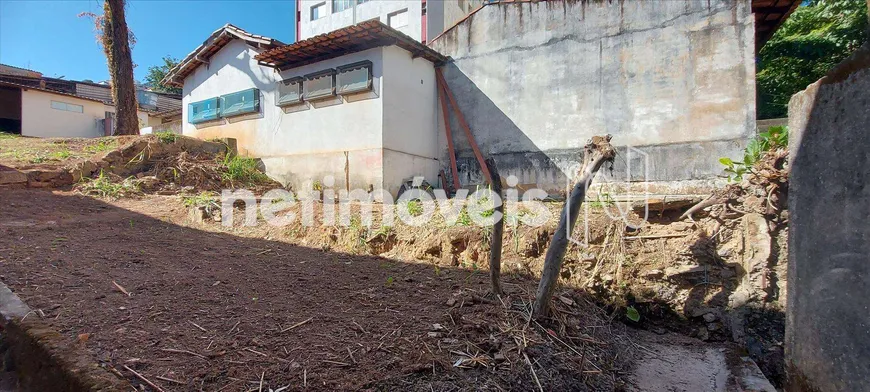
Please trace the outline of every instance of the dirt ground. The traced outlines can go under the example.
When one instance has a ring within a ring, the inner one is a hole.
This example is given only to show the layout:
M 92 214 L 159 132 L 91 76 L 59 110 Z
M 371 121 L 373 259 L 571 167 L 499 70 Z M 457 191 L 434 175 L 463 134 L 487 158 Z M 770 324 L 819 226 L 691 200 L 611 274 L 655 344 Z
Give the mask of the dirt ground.
M 113 174 L 107 183 L 85 179 L 62 190 L 0 190 L 0 279 L 35 309 L 34 316 L 43 319 L 117 375 L 140 387 L 141 382 L 125 365 L 169 390 L 255 390 L 284 389 L 359 390 L 534 390 L 614 390 L 637 388 L 634 359 L 651 334 L 666 340 L 670 331 L 716 345 L 738 343 L 776 385 L 783 379 L 782 353 L 787 211 L 780 209 L 787 192 L 777 192 L 782 171 L 771 165 L 752 183 L 715 190 L 729 197 L 688 219 L 679 215 L 694 203 L 653 201 L 646 222 L 626 204 L 613 204 L 607 193 L 590 196 L 583 214 L 585 246 L 571 246 L 565 257 L 553 316 L 541 324 L 528 321 L 528 311 L 556 219 L 538 228 L 516 223 L 519 217 L 537 215 L 521 203 L 506 222 L 502 263 L 505 297 L 489 295 L 487 264 L 491 229 L 474 225 L 466 215 L 449 224 L 439 217 L 417 228 L 396 220 L 394 227 L 379 223 L 381 204 L 374 204 L 374 226 L 363 225 L 357 203 L 347 226 L 266 225 L 243 226 L 244 211 L 234 210 L 235 226 L 222 227 L 216 189 L 240 185 L 226 177 L 231 167 L 216 160 L 203 142 L 185 138 L 167 141 L 140 136 L 85 160 L 72 153 L 66 162 L 42 161 L 35 165 L 62 165 L 79 158 L 76 171 L 95 173 L 98 167 Z M 83 154 L 115 140 L 85 141 L 3 139 L 0 161 L 21 168 L 32 164 L 11 155 L 39 156 L 43 147 L 74 148 Z M 113 192 L 113 181 L 136 185 L 134 192 Z M 253 180 L 255 194 L 278 185 Z M 544 203 L 551 216 L 557 217 L 562 203 Z M 301 217 L 298 204 L 288 209 Z M 320 203 L 313 214 L 320 221 Z
M 488 277 L 479 271 L 414 263 L 296 246 L 286 242 L 205 231 L 185 225 L 189 213 L 177 197 L 153 196 L 107 202 L 62 191 L 5 190 L 0 208 L 0 278 L 30 305 L 40 317 L 103 364 L 137 385 L 141 383 L 122 368 L 125 364 L 168 390 L 258 390 L 261 380 L 265 390 L 278 388 L 328 390 L 531 390 L 539 381 L 545 389 L 610 390 L 621 388 L 620 375 L 626 372 L 630 338 L 614 338 L 626 327 L 610 323 L 609 316 L 578 293 L 561 294 L 559 323 L 544 326 L 524 325 L 522 314 L 537 282 L 520 274 L 505 276 L 506 298 L 487 297 Z

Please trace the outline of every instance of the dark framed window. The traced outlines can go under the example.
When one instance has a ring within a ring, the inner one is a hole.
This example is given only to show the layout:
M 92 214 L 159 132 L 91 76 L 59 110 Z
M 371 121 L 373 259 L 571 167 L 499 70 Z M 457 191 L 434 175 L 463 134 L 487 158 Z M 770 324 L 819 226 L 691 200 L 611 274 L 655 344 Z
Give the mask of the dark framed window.
M 259 112 L 260 105 L 260 98 L 259 90 L 255 88 L 250 89 L 220 96 L 221 117 L 228 117 L 251 113 Z
M 303 87 L 303 98 L 306 100 L 318 99 L 328 97 L 335 96 L 335 77 L 336 71 L 332 69 L 325 70 L 310 74 L 304 76 Z
M 322 2 L 315 5 L 311 6 L 310 11 L 310 20 L 316 20 L 326 16 L 327 13 L 326 8 L 326 2 Z
M 218 119 L 220 116 L 220 101 L 218 97 L 191 103 L 188 106 L 188 122 L 191 124 L 195 124 Z
M 373 86 L 372 79 L 372 62 L 367 60 L 346 65 L 337 68 L 337 76 L 336 89 L 338 94 L 349 94 L 359 92 L 372 90 Z
M 278 91 L 277 106 L 286 106 L 299 103 L 303 101 L 302 87 L 303 83 L 303 77 L 293 77 L 295 78 L 286 79 L 278 83 Z

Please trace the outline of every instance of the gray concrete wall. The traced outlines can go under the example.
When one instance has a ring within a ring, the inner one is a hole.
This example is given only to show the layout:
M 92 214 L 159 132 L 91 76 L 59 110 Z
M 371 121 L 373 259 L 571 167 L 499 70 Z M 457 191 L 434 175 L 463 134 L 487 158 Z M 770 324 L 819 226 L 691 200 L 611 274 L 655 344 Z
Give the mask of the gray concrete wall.
M 870 291 L 870 186 L 870 99 L 870 43 L 861 50 L 804 91 L 793 96 L 789 105 L 789 119 L 791 168 L 789 202 L 789 260 L 785 350 L 788 375 L 788 391 L 870 391 L 870 312 L 867 295 Z
M 503 175 L 518 175 L 521 183 L 534 184 L 549 189 L 564 189 L 566 173 L 573 173 L 585 142 L 593 135 L 612 134 L 617 145 L 638 147 L 650 156 L 649 181 L 704 180 L 722 174 L 719 157 L 742 157 L 742 148 L 755 130 L 754 26 L 748 0 L 655 0 L 631 2 L 553 1 L 493 4 L 487 5 L 429 45 L 454 59 L 443 71 L 483 153 L 494 156 Z M 482 181 L 468 143 L 454 118 L 451 123 L 459 157 L 461 182 L 466 185 Z M 442 166 L 447 169 L 448 156 L 442 121 L 439 127 Z M 626 161 L 619 159 L 614 175 L 624 176 Z M 635 168 L 630 178 L 637 181 L 640 171 Z

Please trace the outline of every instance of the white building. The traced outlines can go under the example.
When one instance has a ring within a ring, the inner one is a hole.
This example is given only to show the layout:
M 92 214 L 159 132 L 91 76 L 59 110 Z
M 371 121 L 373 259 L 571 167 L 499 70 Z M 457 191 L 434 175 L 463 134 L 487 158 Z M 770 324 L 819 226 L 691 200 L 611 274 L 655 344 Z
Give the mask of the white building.
M 115 108 L 111 103 L 97 97 L 84 94 L 66 92 L 36 85 L 28 85 L 0 80 L 0 132 L 12 133 L 32 137 L 81 137 L 90 138 L 111 135 Z M 144 108 L 140 105 L 137 115 L 141 127 L 150 127 L 159 126 L 169 122 L 175 115 L 170 111 L 180 110 L 178 100 L 173 98 L 170 106 L 159 112 L 157 106 Z
M 183 134 L 204 139 L 223 137 L 234 138 L 241 154 L 261 159 L 269 176 L 291 186 L 297 191 L 308 190 L 327 176 L 334 177 L 336 189 L 386 189 L 395 195 L 405 178 L 421 175 L 434 184 L 441 166 L 437 160 L 437 104 L 435 66 L 446 58 L 417 41 L 376 20 L 372 20 L 287 45 L 266 37 L 255 35 L 231 25 L 219 29 L 167 75 L 166 82 L 183 87 Z
M 112 101 L 110 85 L 45 77 L 39 72 L 6 65 L 0 63 L 0 131 L 34 137 L 98 137 L 112 134 L 115 107 Z M 177 95 L 140 90 L 137 95 L 138 107 L 137 115 L 140 127 L 163 127 L 180 122 L 181 110 L 181 101 Z
M 426 43 L 454 24 L 476 8 L 483 4 L 484 0 L 311 0 L 297 0 L 297 41 L 326 33 L 364 21 L 375 19 L 401 32 L 418 41 Z

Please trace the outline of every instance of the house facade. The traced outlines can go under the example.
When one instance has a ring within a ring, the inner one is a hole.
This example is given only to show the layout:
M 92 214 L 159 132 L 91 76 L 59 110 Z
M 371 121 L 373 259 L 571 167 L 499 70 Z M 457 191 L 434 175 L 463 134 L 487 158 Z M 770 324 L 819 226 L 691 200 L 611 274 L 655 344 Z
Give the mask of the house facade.
M 113 122 L 115 110 L 112 100 L 110 85 L 45 77 L 38 72 L 0 64 L 0 131 L 34 137 L 99 137 L 113 134 Z M 136 95 L 139 106 L 137 113 L 140 128 L 157 127 L 176 122 L 180 124 L 181 110 L 181 97 L 170 94 L 139 90 Z
M 231 25 L 222 27 L 167 75 L 167 81 L 183 87 L 183 134 L 204 139 L 224 137 L 235 138 L 240 153 L 261 160 L 269 176 L 297 190 L 311 190 L 315 183 L 328 184 L 331 180 L 337 189 L 385 189 L 395 195 L 404 180 L 419 174 L 434 182 L 440 166 L 437 160 L 437 134 L 435 65 L 447 59 L 415 40 L 376 20 L 372 20 L 287 45 L 268 38 L 251 34 Z
M 392 7 L 410 7 L 417 2 L 300 2 L 302 37 L 346 23 L 344 13 L 377 17 L 306 38 L 288 45 L 228 25 L 216 32 L 169 73 L 166 81 L 184 88 L 183 134 L 203 138 L 234 137 L 242 154 L 261 159 L 268 175 L 298 190 L 310 190 L 319 182 L 341 189 L 388 189 L 393 195 L 408 178 L 421 176 L 437 187 L 453 184 L 472 189 L 487 182 L 481 163 L 484 158 L 493 157 L 502 177 L 515 176 L 523 189 L 536 188 L 562 193 L 581 162 L 585 142 L 593 135 L 611 134 L 621 151 L 611 180 L 626 184 L 653 183 L 666 192 L 703 188 L 724 180 L 721 157 L 738 158 L 756 130 L 754 57 L 760 40 L 768 38 L 798 1 L 783 9 L 766 0 L 691 0 L 638 2 L 486 1 L 425 44 L 423 23 L 389 26 Z M 439 104 L 446 94 L 451 105 Z M 367 5 L 373 15 L 362 14 Z

